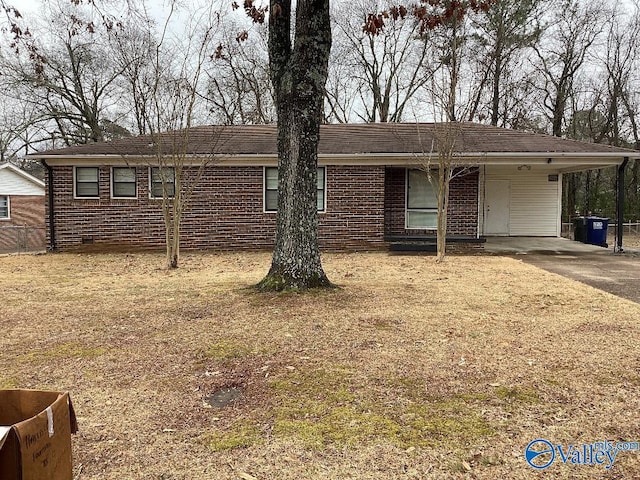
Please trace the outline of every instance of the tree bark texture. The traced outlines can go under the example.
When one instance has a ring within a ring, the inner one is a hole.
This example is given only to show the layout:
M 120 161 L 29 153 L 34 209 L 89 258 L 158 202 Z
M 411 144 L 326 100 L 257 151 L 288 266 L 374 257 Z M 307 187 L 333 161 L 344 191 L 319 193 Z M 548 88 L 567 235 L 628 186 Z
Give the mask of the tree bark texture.
M 301 0 L 296 3 L 295 41 L 293 47 L 291 37 L 291 0 L 270 0 L 269 43 L 270 72 L 275 94 L 278 119 L 278 173 L 279 179 L 276 236 L 271 268 L 268 274 L 258 285 L 258 289 L 271 291 L 296 290 L 332 286 L 322 268 L 318 242 L 317 187 L 317 156 L 320 125 L 323 118 L 324 90 L 328 72 L 328 62 L 331 45 L 331 35 L 328 0 Z
M 437 249 L 436 262 L 440 263 L 444 261 L 446 253 L 446 241 L 448 218 L 449 191 L 451 176 L 451 170 L 450 159 L 443 158 L 440 162 L 438 174 L 438 184 L 439 186 L 437 198 L 438 206 L 437 229 Z
M 175 167 L 174 174 L 174 196 L 171 198 L 166 189 L 166 181 L 163 177 L 163 195 L 162 204 L 165 226 L 166 260 L 168 269 L 175 269 L 179 267 L 180 244 L 180 231 L 182 215 L 182 196 L 180 180 L 182 175 L 181 169 Z

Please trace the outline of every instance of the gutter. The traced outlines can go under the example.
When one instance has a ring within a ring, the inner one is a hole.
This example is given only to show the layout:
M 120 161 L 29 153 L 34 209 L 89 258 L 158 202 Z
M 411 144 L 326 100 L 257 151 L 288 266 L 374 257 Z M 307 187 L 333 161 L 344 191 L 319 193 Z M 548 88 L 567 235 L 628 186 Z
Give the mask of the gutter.
M 587 153 L 565 152 L 516 152 L 512 153 L 498 152 L 467 152 L 454 155 L 453 162 L 474 165 L 518 165 L 522 164 L 548 166 L 557 170 L 577 168 L 581 170 L 585 168 L 600 168 L 620 165 L 627 152 L 591 152 Z M 331 165 L 380 166 L 400 166 L 419 165 L 425 161 L 438 162 L 437 154 L 421 153 L 399 153 L 326 154 L 319 153 L 318 164 L 322 166 Z M 95 155 L 44 155 L 37 157 L 41 160 L 47 160 L 52 165 L 101 165 L 105 163 L 126 165 L 133 164 L 152 165 L 157 164 L 156 156 L 134 155 L 93 154 Z M 189 154 L 185 160 L 185 165 L 201 165 L 203 160 L 208 161 L 211 165 L 224 166 L 278 166 L 278 154 L 219 154 L 207 155 Z
M 56 251 L 55 221 L 54 202 L 53 170 L 51 166 L 47 164 L 46 160 L 41 159 L 41 163 L 45 168 L 47 172 L 47 183 L 48 189 L 47 193 L 48 199 L 49 220 L 48 224 L 49 230 L 49 244 L 48 251 Z

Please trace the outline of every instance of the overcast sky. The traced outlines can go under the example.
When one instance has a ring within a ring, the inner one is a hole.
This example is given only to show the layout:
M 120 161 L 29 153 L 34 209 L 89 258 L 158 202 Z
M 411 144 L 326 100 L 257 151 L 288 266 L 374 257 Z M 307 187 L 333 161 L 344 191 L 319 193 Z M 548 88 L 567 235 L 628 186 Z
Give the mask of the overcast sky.
M 169 13 L 168 5 L 170 0 L 145 0 L 144 2 L 137 0 L 128 0 L 132 5 L 139 6 L 145 4 L 152 17 L 159 23 L 163 23 Z M 14 6 L 18 9 L 28 22 L 28 18 L 33 15 L 38 13 L 42 6 L 42 0 L 7 0 L 8 3 Z M 180 9 L 183 11 L 189 11 L 194 9 L 194 5 L 196 5 L 200 2 L 193 0 L 176 0 L 176 4 L 181 5 Z M 72 0 L 48 0 L 53 3 L 57 2 L 63 4 L 68 3 Z M 106 4 L 110 0 L 105 0 Z M 174 14 L 174 18 L 179 15 Z M 231 3 L 229 0 L 229 8 Z

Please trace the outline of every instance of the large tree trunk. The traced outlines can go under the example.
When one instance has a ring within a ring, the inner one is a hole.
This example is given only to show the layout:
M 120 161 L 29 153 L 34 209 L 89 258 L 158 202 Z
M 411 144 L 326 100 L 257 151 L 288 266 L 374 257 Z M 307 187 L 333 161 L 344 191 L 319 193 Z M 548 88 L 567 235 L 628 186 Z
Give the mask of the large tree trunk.
M 297 2 L 295 37 L 295 44 L 292 49 L 290 32 L 291 14 L 291 0 L 271 0 L 269 30 L 269 48 L 271 79 L 274 87 L 278 117 L 279 192 L 275 246 L 270 271 L 257 287 L 263 290 L 303 289 L 332 286 L 322 268 L 318 243 L 317 222 L 317 153 L 320 127 L 323 117 L 323 102 L 331 40 L 328 0 L 301 0 Z

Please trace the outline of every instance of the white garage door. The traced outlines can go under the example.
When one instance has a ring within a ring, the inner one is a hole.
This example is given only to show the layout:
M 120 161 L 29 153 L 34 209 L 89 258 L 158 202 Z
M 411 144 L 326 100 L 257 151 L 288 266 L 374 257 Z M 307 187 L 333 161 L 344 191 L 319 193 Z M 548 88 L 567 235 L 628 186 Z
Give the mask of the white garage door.
M 500 234 L 500 232 L 490 233 L 495 224 L 500 224 L 499 219 L 491 219 L 491 214 L 497 207 L 487 203 L 497 196 L 491 190 L 508 182 L 508 207 L 502 207 L 502 215 L 508 215 L 508 236 L 560 236 L 561 182 L 561 176 L 556 173 L 546 169 L 536 170 L 534 165 L 530 170 L 523 168 L 519 169 L 515 166 L 498 168 L 487 166 L 485 175 L 485 221 L 484 230 L 486 235 Z M 486 211 L 489 206 L 490 212 Z

